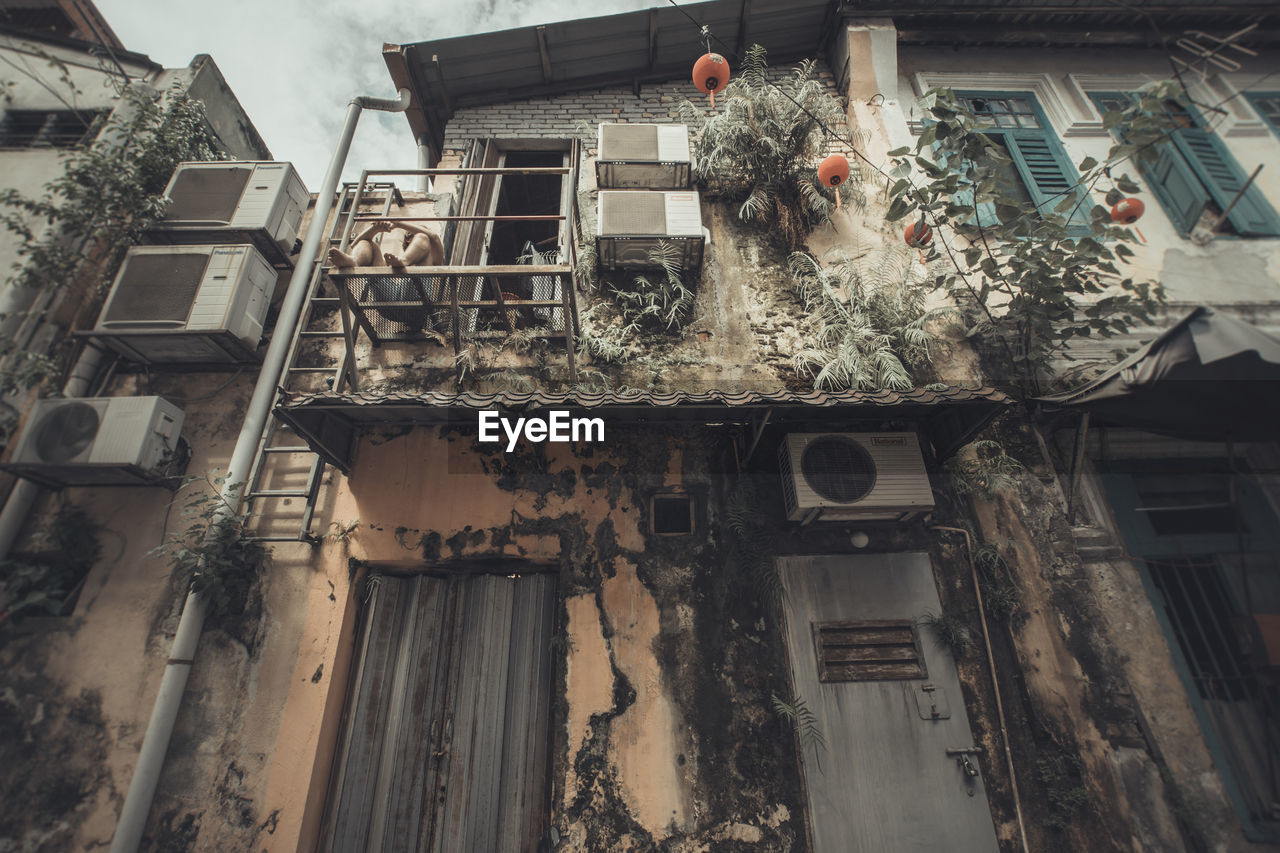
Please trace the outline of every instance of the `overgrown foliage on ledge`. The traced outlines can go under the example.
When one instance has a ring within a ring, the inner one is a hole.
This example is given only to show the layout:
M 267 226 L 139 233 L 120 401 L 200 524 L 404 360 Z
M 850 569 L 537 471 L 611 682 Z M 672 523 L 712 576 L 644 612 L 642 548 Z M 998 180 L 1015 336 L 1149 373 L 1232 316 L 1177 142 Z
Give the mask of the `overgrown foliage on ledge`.
M 815 62 L 807 59 L 777 85 L 770 83 L 765 49 L 755 44 L 747 52 L 741 69 L 718 96 L 716 112 L 706 119 L 701 108 L 687 101 L 682 104 L 682 119 L 701 130 L 693 153 L 694 169 L 708 193 L 739 204 L 738 215 L 743 220 L 758 223 L 778 235 L 791 251 L 801 248 L 813 227 L 828 220 L 835 208 L 835 195 L 818 184 L 817 163 L 833 151 L 819 121 L 838 133 L 846 127 L 845 113 L 840 103 L 815 77 Z M 857 171 L 839 189 L 842 201 L 860 206 L 864 201 Z
M 936 278 L 937 287 L 946 287 L 967 313 L 967 336 L 992 342 L 1012 373 L 995 379 L 1033 394 L 1049 364 L 1075 337 L 1112 336 L 1150 322 L 1165 296 L 1159 284 L 1134 280 L 1116 265 L 1132 256 L 1133 231 L 1112 222 L 1108 207 L 1095 203 L 1095 192 L 1103 193 L 1108 206 L 1140 188 L 1126 175 L 1117 173 L 1125 161 L 1153 162 L 1172 127 L 1164 102 L 1182 98 L 1180 86 L 1170 82 L 1148 86 L 1126 111 L 1107 113 L 1103 124 L 1120 138 L 1103 163 L 1088 157 L 1078 165 L 1081 178 L 1046 205 L 1036 206 L 1014 182 L 1009 154 L 982 131 L 989 127 L 948 89 L 932 89 L 921 102 L 931 119 L 916 144 L 914 154 L 906 147 L 889 153 L 900 159 L 892 174 L 890 221 L 925 222 L 935 231 L 926 259 L 945 260 L 950 269 Z M 924 180 L 912 179 L 913 167 L 923 174 Z
M 789 264 L 796 290 L 803 302 L 811 331 L 811 345 L 794 356 L 796 371 L 812 380 L 815 388 L 832 391 L 889 389 L 906 390 L 914 386 L 912 372 L 928 365 L 931 347 L 936 339 L 927 326 L 942 313 L 926 307 L 926 296 L 933 288 L 913 253 L 892 248 L 855 260 L 841 253 L 825 265 L 806 253 L 792 253 Z
M 219 159 L 200 104 L 176 87 L 161 95 L 142 85 L 122 89 L 118 105 L 91 144 L 66 153 L 63 174 L 47 183 L 41 196 L 31 197 L 11 188 L 0 193 L 0 221 L 18 237 L 20 266 L 11 281 L 61 300 L 68 292 L 89 301 L 110 285 L 127 250 L 165 213 L 163 192 L 178 162 Z M 0 394 L 34 386 L 51 375 L 57 364 L 43 353 L 26 351 L 24 342 L 2 341 L 4 368 L 0 373 Z

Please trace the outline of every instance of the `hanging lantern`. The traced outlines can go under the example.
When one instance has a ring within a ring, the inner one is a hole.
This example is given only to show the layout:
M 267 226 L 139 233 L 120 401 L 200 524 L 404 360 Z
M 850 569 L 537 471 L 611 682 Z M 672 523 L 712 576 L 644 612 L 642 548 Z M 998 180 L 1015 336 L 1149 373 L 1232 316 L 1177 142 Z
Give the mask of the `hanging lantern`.
M 904 232 L 904 238 L 907 245 L 914 248 L 921 249 L 930 243 L 932 239 L 932 229 L 922 218 L 921 220 L 908 226 Z
M 843 155 L 833 154 L 823 159 L 818 168 L 819 180 L 823 186 L 835 189 L 836 203 L 837 210 L 840 206 L 840 194 L 838 187 L 846 181 L 850 174 L 850 165 Z
M 714 95 L 725 88 L 728 82 L 730 74 L 730 67 L 724 57 L 717 53 L 709 52 L 698 59 L 694 66 L 692 78 L 695 85 L 700 91 L 709 94 L 711 106 L 715 108 Z
M 1111 208 L 1111 217 L 1113 221 L 1126 225 L 1132 225 L 1145 213 L 1145 206 L 1143 202 L 1135 198 L 1123 198 Z

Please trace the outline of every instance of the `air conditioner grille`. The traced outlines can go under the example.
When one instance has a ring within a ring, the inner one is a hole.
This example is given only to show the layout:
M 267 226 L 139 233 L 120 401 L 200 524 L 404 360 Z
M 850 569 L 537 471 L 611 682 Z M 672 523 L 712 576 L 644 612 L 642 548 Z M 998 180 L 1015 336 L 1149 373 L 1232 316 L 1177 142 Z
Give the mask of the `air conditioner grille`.
M 85 403 L 70 403 L 55 408 L 38 422 L 35 448 L 39 459 L 47 463 L 56 464 L 68 462 L 83 453 L 94 441 L 100 425 L 99 412 L 92 406 Z
M 602 126 L 601 155 L 603 159 L 623 161 L 655 161 L 659 159 L 658 136 L 656 128 L 652 125 L 606 124 Z
M 168 252 L 153 254 L 133 254 L 129 256 L 106 315 L 102 318 L 101 323 L 158 321 L 185 322 L 190 312 L 206 266 L 210 260 L 207 253 Z
M 666 194 L 659 192 L 628 192 L 625 203 L 600 204 L 601 235 L 662 235 L 666 233 Z
M 801 461 L 801 470 L 807 484 L 824 499 L 841 503 L 851 503 L 866 497 L 874 488 L 876 481 L 876 466 L 869 453 L 857 442 L 841 436 L 826 436 L 813 441 L 804 450 Z
M 235 214 L 238 203 L 253 172 L 253 167 L 238 167 L 186 169 L 180 171 L 175 178 L 169 193 L 172 203 L 165 216 L 165 220 L 230 223 Z

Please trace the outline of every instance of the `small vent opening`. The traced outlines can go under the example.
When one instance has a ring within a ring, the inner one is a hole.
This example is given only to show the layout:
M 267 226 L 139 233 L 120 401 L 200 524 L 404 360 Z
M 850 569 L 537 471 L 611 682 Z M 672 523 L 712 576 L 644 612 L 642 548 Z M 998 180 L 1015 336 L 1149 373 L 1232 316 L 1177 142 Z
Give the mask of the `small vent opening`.
M 813 623 L 817 653 L 819 676 L 822 682 L 841 682 L 920 679 L 927 678 L 927 671 L 915 623 L 909 620 L 879 620 L 875 621 Z
M 693 532 L 693 503 L 689 494 L 673 494 L 654 495 L 651 501 L 651 519 L 653 533 L 660 535 L 686 535 Z
M 840 503 L 853 503 L 865 497 L 874 489 L 876 478 L 876 466 L 869 453 L 857 442 L 842 436 L 827 436 L 815 440 L 806 447 L 801 458 L 801 471 L 806 482 L 818 495 L 827 500 Z

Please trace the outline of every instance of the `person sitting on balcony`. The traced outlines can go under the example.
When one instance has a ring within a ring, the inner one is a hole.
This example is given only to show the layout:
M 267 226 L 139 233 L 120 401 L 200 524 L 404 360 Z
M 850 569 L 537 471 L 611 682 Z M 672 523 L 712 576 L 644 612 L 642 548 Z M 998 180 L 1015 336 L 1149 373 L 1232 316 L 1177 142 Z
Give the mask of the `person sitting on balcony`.
M 385 266 L 393 268 L 401 268 L 407 266 L 441 266 L 444 262 L 444 249 L 441 239 L 434 232 L 412 223 L 376 220 L 354 239 L 349 252 L 343 252 L 334 247 L 330 249 L 327 256 L 328 263 L 332 266 L 342 268 L 370 266 Z

